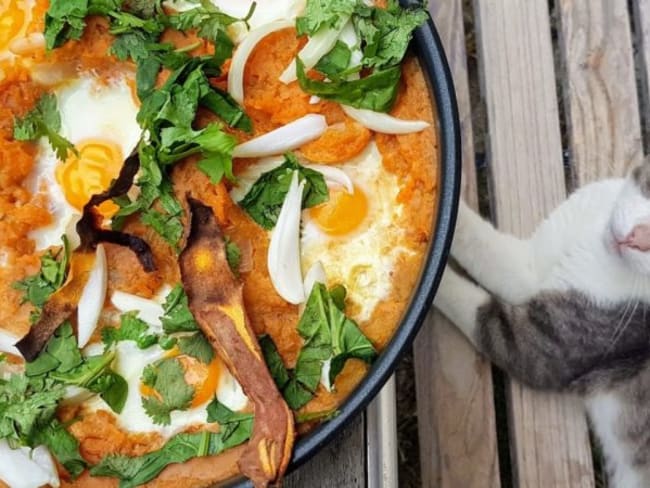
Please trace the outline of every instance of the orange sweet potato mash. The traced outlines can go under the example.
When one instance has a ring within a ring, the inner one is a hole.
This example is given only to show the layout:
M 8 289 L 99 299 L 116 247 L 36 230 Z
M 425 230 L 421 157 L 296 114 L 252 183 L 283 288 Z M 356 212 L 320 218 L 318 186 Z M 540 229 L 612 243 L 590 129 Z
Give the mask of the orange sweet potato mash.
M 365 334 L 380 351 L 390 339 L 411 297 L 432 232 L 433 213 L 436 204 L 438 143 L 433 107 L 425 79 L 416 59 L 410 57 L 404 62 L 402 83 L 398 99 L 391 113 L 399 118 L 426 120 L 432 126 L 420 133 L 405 135 L 377 135 L 346 116 L 337 103 L 324 101 L 313 104 L 296 82 L 285 85 L 277 79 L 304 43 L 291 28 L 267 36 L 250 56 L 245 72 L 245 110 L 253 120 L 254 134 L 234 133 L 241 141 L 267 132 L 310 113 L 323 114 L 331 127 L 318 139 L 305 145 L 297 152 L 309 159 L 327 164 L 341 163 L 359 155 L 373 137 L 382 155 L 384 168 L 396 176 L 401 184 L 399 196 L 407 242 L 414 253 L 403 255 L 395 268 L 390 299 L 381 301 L 368 321 L 359 324 Z M 13 119 L 29 111 L 46 88 L 31 80 L 27 70 L 5 76 L 0 83 L 0 261 L 0 325 L 19 336 L 28 331 L 30 304 L 21 304 L 22 293 L 11 287 L 14 282 L 39 271 L 39 255 L 28 233 L 51 222 L 45 197 L 32 195 L 27 189 L 27 180 L 34 167 L 36 151 L 34 144 L 15 141 L 12 136 Z M 266 264 L 269 241 L 266 231 L 257 225 L 230 197 L 228 183 L 212 184 L 191 158 L 175 166 L 172 175 L 175 193 L 181 197 L 189 191 L 213 208 L 221 228 L 243 250 L 250 262 L 249 271 L 243 273 L 245 306 L 255 333 L 271 335 L 287 367 L 294 366 L 302 341 L 294 326 L 298 320 L 298 307 L 285 302 L 276 292 L 269 277 Z M 130 250 L 106 244 L 109 273 L 108 296 L 116 289 L 150 298 L 163 283 L 178 283 L 180 279 L 177 256 L 159 236 L 135 218 L 126 224 L 126 231 L 142 237 L 151 244 L 157 267 L 154 273 L 144 273 Z M 86 416 L 76 408 L 60 408 L 59 417 L 65 421 L 72 421 L 70 431 L 79 440 L 82 457 L 94 464 L 109 453 L 140 455 L 162 447 L 163 439 L 156 434 L 134 435 L 120 430 L 112 416 L 101 412 Z M 130 63 L 121 63 L 107 54 L 112 39 L 104 19 L 91 19 L 81 40 L 71 42 L 47 55 L 43 52 L 33 53 L 33 63 L 62 67 L 73 72 L 92 72 L 107 80 L 116 72 L 134 72 Z M 145 486 L 207 486 L 238 474 L 237 461 L 243 445 L 215 457 L 198 458 L 181 465 L 169 466 L 160 477 Z M 366 363 L 350 359 L 336 381 L 336 391 L 328 392 L 320 386 L 315 398 L 303 408 L 304 413 L 325 411 L 336 407 L 351 393 L 367 372 Z M 62 476 L 62 486 L 114 487 L 119 484 L 116 480 L 91 477 L 86 473 L 74 481 Z M 235 160 L 235 174 L 257 160 Z M 207 124 L 211 115 L 200 111 L 197 124 Z M 192 37 L 168 38 L 178 44 L 192 43 Z M 226 75 L 212 81 L 223 88 Z M 38 1 L 37 9 L 45 10 L 47 2 Z

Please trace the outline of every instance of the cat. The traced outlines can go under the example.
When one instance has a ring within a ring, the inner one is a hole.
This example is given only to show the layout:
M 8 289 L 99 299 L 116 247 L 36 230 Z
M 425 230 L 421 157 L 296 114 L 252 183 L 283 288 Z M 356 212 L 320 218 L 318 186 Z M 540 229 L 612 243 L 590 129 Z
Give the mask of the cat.
M 454 260 L 475 280 L 476 284 L 447 266 L 434 305 L 459 328 L 479 352 L 516 379 L 536 389 L 578 394 L 583 399 L 595 432 L 601 443 L 610 484 L 614 488 L 650 488 L 650 162 L 633 169 L 628 179 L 610 179 L 590 184 L 575 192 L 546 219 L 529 239 L 520 239 L 501 233 L 461 202 L 451 254 Z

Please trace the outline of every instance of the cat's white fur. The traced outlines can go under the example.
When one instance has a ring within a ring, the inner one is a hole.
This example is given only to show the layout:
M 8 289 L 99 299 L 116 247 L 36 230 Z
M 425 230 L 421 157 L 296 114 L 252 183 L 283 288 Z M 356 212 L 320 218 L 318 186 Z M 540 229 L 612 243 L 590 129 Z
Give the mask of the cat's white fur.
M 461 202 L 452 255 L 481 286 L 475 285 L 449 268 L 445 273 L 434 304 L 460 328 L 470 341 L 474 342 L 477 310 L 491 299 L 486 290 L 512 304 L 523 303 L 542 291 L 577 289 L 601 305 L 640 301 L 650 302 L 650 253 L 617 246 L 639 223 L 650 223 L 650 200 L 644 197 L 631 179 L 611 179 L 588 185 L 577 191 L 551 214 L 527 240 L 500 233 Z M 605 393 L 586 398 L 586 405 L 595 429 L 601 439 L 615 488 L 648 487 L 624 461 L 630 457 L 616 438 L 614 421 L 621 407 L 615 395 Z

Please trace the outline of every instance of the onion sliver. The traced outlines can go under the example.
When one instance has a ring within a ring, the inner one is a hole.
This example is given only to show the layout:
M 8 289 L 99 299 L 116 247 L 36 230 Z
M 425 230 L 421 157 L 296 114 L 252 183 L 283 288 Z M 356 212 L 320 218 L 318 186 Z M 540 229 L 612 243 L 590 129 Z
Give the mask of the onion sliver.
M 305 165 L 305 167 L 321 173 L 325 179 L 327 183 L 334 183 L 343 186 L 349 194 L 354 194 L 354 186 L 352 181 L 348 175 L 342 170 L 336 167 L 325 165 L 312 164 L 314 165 Z
M 294 304 L 299 304 L 305 301 L 305 296 L 301 268 L 300 245 L 300 228 L 302 205 L 302 198 L 305 181 L 299 183 L 299 172 L 294 171 L 289 189 L 284 201 L 270 240 L 267 262 L 269 274 L 274 287 L 280 296 L 288 302 Z
M 162 331 L 162 324 L 160 317 L 164 314 L 164 310 L 161 304 L 154 300 L 148 299 L 124 292 L 120 291 L 115 291 L 111 297 L 111 302 L 120 312 L 125 313 L 133 311 L 137 311 L 137 317 L 149 324 L 149 325 Z
M 96 250 L 95 261 L 89 275 L 88 280 L 80 296 L 77 312 L 78 330 L 78 344 L 81 349 L 87 344 L 93 333 L 99 320 L 106 296 L 108 274 L 105 251 L 103 246 L 99 244 Z
M 250 55 L 259 42 L 268 35 L 274 32 L 294 26 L 294 21 L 282 20 L 266 24 L 250 32 L 241 44 L 237 48 L 232 58 L 230 69 L 228 76 L 228 92 L 239 104 L 243 104 L 244 100 L 244 91 L 243 82 L 245 66 Z
M 327 284 L 327 279 L 326 274 L 323 266 L 321 262 L 317 260 L 312 266 L 306 274 L 304 280 L 304 285 L 305 297 L 309 297 L 313 288 L 316 283 Z
M 0 330 L 0 352 L 10 354 L 19 357 L 23 356 L 15 346 L 15 344 L 21 339 L 3 330 Z
M 332 385 L 330 381 L 330 377 L 331 363 L 332 357 L 322 362 L 321 377 L 320 381 L 323 386 L 328 392 L 332 391 Z
M 404 120 L 396 118 L 387 114 L 364 109 L 359 109 L 345 105 L 341 105 L 344 111 L 347 115 L 367 128 L 376 132 L 387 134 L 405 134 L 419 132 L 430 126 L 429 122 L 421 121 L 416 121 Z
M 78 328 L 78 344 L 81 349 L 87 344 L 93 333 L 99 320 L 103 307 L 106 296 L 108 274 L 107 267 L 106 256 L 103 245 L 99 244 L 96 249 L 95 261 L 89 275 L 88 280 L 80 296 L 77 312 Z
M 56 467 L 52 458 L 48 450 L 44 446 L 40 446 L 33 449 L 26 447 L 11 448 L 6 440 L 0 440 L 0 480 L 13 488 L 38 488 L 44 485 L 48 485 L 57 488 L 61 485 Z
M 349 20 L 349 17 L 342 17 L 339 21 L 340 27 L 332 29 L 322 29 L 312 36 L 304 47 L 297 55 L 303 63 L 306 71 L 312 69 L 318 62 L 322 58 L 332 50 L 340 36 L 341 32 Z M 281 75 L 279 79 L 286 84 L 293 82 L 297 79 L 296 66 L 295 58 Z
M 309 114 L 284 126 L 235 147 L 233 153 L 233 157 L 238 158 L 255 158 L 281 154 L 287 151 L 295 149 L 321 136 L 328 128 L 326 119 L 323 115 Z

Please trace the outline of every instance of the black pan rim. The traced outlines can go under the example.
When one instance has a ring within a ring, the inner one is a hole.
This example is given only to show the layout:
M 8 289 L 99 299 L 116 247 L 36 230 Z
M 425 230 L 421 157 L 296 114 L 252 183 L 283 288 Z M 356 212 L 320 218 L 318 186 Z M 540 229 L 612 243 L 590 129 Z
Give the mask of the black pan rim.
M 438 187 L 439 196 L 435 228 L 433 237 L 419 282 L 406 312 L 392 339 L 366 376 L 340 408 L 340 414 L 319 426 L 296 443 L 288 472 L 293 471 L 313 457 L 352 421 L 375 397 L 393 372 L 404 353 L 412 344 L 429 310 L 444 270 L 453 236 L 460 192 L 461 170 L 461 149 L 460 126 L 453 80 L 440 38 L 433 22 L 430 18 L 427 23 L 415 30 L 413 48 L 430 85 L 435 105 L 435 110 L 438 120 L 440 169 Z M 249 480 L 238 480 L 229 486 L 239 488 L 252 487 Z M 417 0 L 399 0 L 404 5 L 415 4 Z

